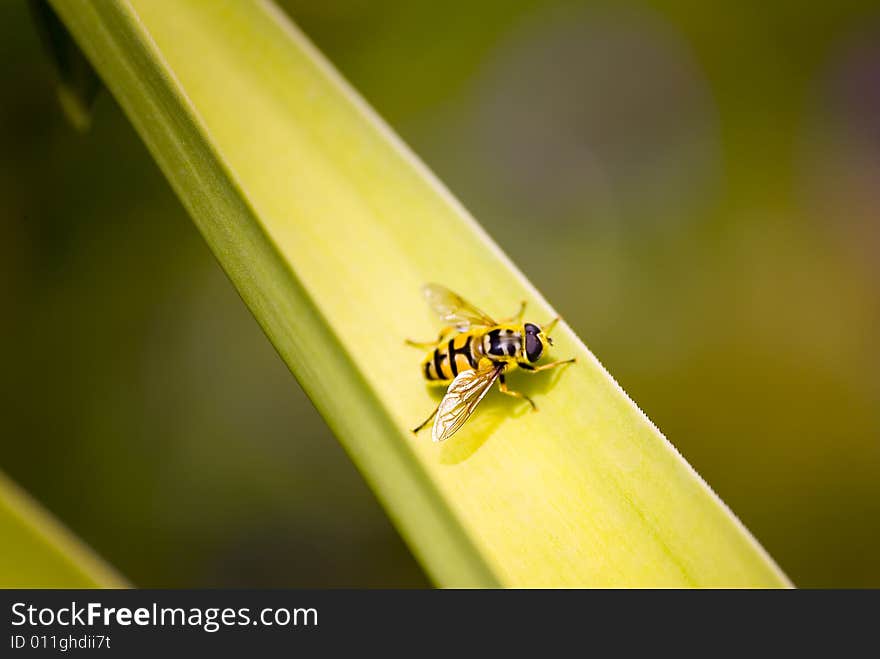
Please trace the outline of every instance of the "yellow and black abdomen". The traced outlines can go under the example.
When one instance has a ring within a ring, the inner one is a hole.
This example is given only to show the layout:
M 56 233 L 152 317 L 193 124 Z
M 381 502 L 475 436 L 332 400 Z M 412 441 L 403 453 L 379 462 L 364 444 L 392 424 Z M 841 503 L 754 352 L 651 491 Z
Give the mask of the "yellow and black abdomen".
M 476 369 L 482 356 L 482 331 L 472 331 L 456 334 L 438 344 L 436 348 L 427 355 L 422 364 L 423 375 L 429 383 L 447 384 L 463 371 Z

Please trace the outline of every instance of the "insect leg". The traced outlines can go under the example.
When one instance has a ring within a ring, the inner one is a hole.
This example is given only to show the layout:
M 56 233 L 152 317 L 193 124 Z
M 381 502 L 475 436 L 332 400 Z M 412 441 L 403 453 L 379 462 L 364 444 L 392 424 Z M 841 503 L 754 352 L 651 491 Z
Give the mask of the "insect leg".
M 422 349 L 433 348 L 450 336 L 456 330 L 454 326 L 447 326 L 442 329 L 439 334 L 437 339 L 433 341 L 428 341 L 422 342 L 409 339 L 405 339 L 405 344 Z
M 516 314 L 508 318 L 498 321 L 501 323 L 510 323 L 514 321 L 518 321 L 522 319 L 524 315 L 527 304 L 526 300 L 520 303 L 520 308 Z
M 552 320 L 546 325 L 544 326 L 543 331 L 545 335 L 549 337 L 550 334 L 554 328 L 560 320 L 558 316 Z
M 423 342 L 419 341 L 415 341 L 410 339 L 405 339 L 405 344 L 413 347 L 423 349 L 427 349 L 436 347 L 439 341 L 427 341 Z
M 577 362 L 576 358 L 569 359 L 552 362 L 535 367 L 527 364 L 517 364 L 527 372 L 534 373 L 551 369 L 563 365 Z
M 508 389 L 504 375 L 502 373 L 499 377 L 499 388 L 502 393 L 506 395 L 522 399 L 529 403 L 534 411 L 537 411 L 537 407 L 531 398 L 520 392 Z
M 426 426 L 433 420 L 436 415 L 438 411 L 440 406 L 438 405 L 430 415 L 427 419 L 418 426 L 411 431 L 416 434 Z

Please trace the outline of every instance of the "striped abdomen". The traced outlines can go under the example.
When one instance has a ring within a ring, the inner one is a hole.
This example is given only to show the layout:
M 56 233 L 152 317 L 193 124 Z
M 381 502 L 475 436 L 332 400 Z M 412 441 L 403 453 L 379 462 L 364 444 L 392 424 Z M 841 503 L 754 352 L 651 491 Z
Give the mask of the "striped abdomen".
M 423 363 L 423 374 L 427 381 L 442 383 L 452 381 L 460 372 L 477 368 L 479 361 L 483 357 L 480 333 L 467 332 L 457 334 L 437 346 L 426 358 Z

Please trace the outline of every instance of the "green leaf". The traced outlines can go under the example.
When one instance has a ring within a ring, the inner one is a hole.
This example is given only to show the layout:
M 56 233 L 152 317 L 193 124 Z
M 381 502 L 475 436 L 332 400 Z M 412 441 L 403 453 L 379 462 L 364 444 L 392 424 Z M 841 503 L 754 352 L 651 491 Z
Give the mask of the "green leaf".
M 5 476 L 0 472 L 0 558 L 0 588 L 66 588 L 123 587 L 127 585 L 124 579 L 92 553 L 88 548 Z
M 578 363 L 557 373 L 514 376 L 510 384 L 534 397 L 542 411 L 534 415 L 518 402 L 491 392 L 469 423 L 447 443 L 433 445 L 427 433 L 414 437 L 410 431 L 439 400 L 425 388 L 419 366 L 422 355 L 403 344 L 403 339 L 435 336 L 437 331 L 418 290 L 425 281 L 442 282 L 497 317 L 514 312 L 520 300 L 529 301 L 528 317 L 541 324 L 557 315 L 468 214 L 273 4 L 240 0 L 138 0 L 83 3 L 76 0 L 52 0 L 55 7 L 130 118 L 253 314 L 380 498 L 411 547 L 438 584 L 448 586 L 787 586 L 788 581 L 764 551 L 563 323 L 554 332 L 556 357 L 577 356 Z
M 95 99 L 101 88 L 101 82 L 98 75 L 46 0 L 30 0 L 29 5 L 44 46 L 55 66 L 58 77 L 58 98 L 67 120 L 78 130 L 85 131 L 90 127 L 92 109 Z

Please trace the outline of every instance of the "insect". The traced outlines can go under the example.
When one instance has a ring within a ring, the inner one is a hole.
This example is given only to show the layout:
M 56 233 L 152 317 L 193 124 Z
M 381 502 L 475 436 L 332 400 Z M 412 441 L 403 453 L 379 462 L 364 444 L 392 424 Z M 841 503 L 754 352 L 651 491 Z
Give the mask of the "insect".
M 508 319 L 498 322 L 448 289 L 437 284 L 426 284 L 422 290 L 429 305 L 448 325 L 442 329 L 436 341 L 425 342 L 405 341 L 411 346 L 430 349 L 421 366 L 424 378 L 431 384 L 449 385 L 446 393 L 438 406 L 426 420 L 412 431 L 416 434 L 433 420 L 432 438 L 435 443 L 446 440 L 462 427 L 497 379 L 501 393 L 524 400 L 537 412 L 537 406 L 527 395 L 507 388 L 505 373 L 518 368 L 531 373 L 543 371 L 574 362 L 574 358 L 547 363 L 539 366 L 534 365 L 544 354 L 545 346 L 554 344 L 549 334 L 560 319 L 554 319 L 543 329 L 536 324 L 522 321 L 526 305 L 523 301 L 517 314 Z

